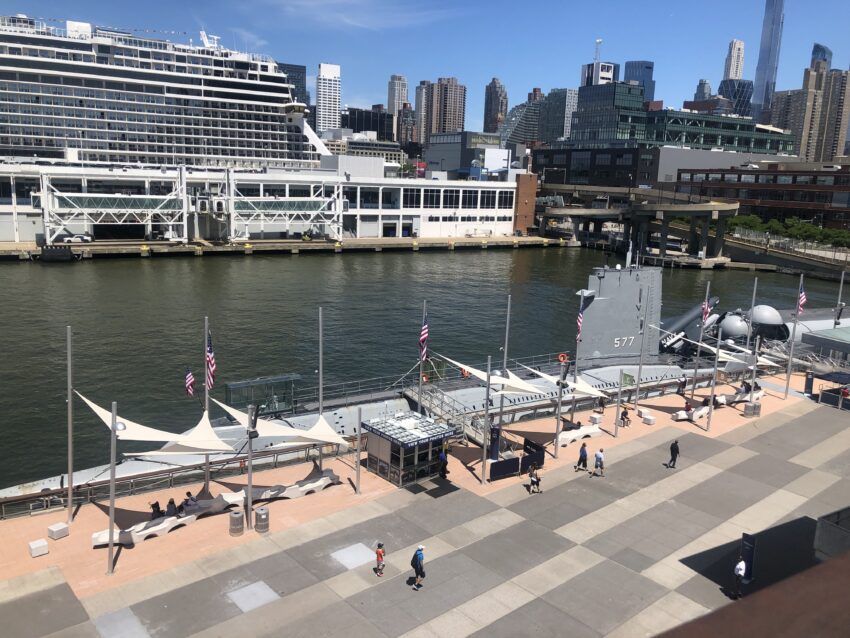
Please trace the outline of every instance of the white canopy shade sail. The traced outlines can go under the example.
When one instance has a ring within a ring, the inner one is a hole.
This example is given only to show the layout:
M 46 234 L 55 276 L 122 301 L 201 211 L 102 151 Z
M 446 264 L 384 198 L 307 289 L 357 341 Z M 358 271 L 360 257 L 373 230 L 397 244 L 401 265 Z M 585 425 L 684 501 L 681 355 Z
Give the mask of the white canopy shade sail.
M 307 430 L 296 430 L 299 434 L 296 438 L 271 446 L 270 449 L 285 449 L 294 445 L 302 443 L 326 443 L 342 445 L 348 445 L 348 443 L 342 436 L 338 434 L 322 415 L 319 415 L 317 422 Z
M 565 382 L 571 393 L 580 396 L 606 396 L 605 394 L 597 390 L 580 378 L 573 381 L 566 379 Z M 523 367 L 544 379 L 557 386 L 558 380 L 557 376 L 546 374 L 532 368 L 523 365 Z
M 257 418 L 257 431 L 260 436 L 267 436 L 298 437 L 303 436 L 305 431 L 261 418 Z M 249 426 L 249 415 L 245 412 L 236 409 L 212 398 L 210 399 L 236 420 L 239 424 L 247 429 Z
M 189 432 L 185 434 L 178 434 L 145 426 L 120 417 L 117 419 L 121 427 L 116 432 L 116 437 L 123 441 L 138 441 L 174 443 L 181 446 L 185 453 L 226 452 L 233 452 L 232 448 L 217 435 L 211 425 L 207 412 L 204 412 L 198 424 Z M 111 412 L 95 404 L 80 393 L 76 392 L 79 397 L 86 403 L 108 428 L 112 428 L 112 417 Z
M 507 378 L 501 376 L 490 374 L 490 386 L 503 386 L 503 392 L 542 394 L 540 389 L 523 380 L 511 372 L 507 371 Z M 439 355 L 448 362 L 457 367 L 468 372 L 472 376 L 482 381 L 487 382 L 487 373 L 453 360 L 443 355 Z

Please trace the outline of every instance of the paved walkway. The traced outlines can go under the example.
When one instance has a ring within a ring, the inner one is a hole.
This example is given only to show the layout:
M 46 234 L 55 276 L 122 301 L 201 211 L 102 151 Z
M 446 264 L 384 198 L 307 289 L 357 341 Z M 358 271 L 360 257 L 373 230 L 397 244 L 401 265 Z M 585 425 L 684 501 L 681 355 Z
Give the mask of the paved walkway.
M 728 603 L 726 592 L 741 532 L 759 533 L 755 589 L 811 566 L 814 517 L 846 506 L 850 488 L 850 436 L 845 414 L 798 399 L 781 411 L 710 437 L 670 426 L 658 427 L 609 449 L 606 478 L 592 477 L 564 466 L 543 472 L 543 494 L 530 496 L 521 483 L 479 492 L 437 480 L 412 489 L 382 492 L 347 509 L 210 554 L 167 571 L 106 587 L 69 586 L 59 568 L 24 575 L 0 584 L 0 619 L 7 636 L 353 636 L 650 636 Z M 425 544 L 427 578 L 421 591 L 411 590 L 409 560 L 417 544 Z M 387 567 L 383 579 L 373 574 L 373 547 L 380 540 L 388 547 Z M 665 468 L 670 440 L 678 438 L 682 453 L 676 470 Z M 226 516 L 212 519 L 225 535 Z

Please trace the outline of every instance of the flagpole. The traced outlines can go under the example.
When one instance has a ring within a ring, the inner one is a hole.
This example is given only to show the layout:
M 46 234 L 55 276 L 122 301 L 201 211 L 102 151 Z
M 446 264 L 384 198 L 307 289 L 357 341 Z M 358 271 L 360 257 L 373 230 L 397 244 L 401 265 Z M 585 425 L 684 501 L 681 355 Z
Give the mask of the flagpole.
M 509 342 L 510 321 L 511 315 L 511 295 L 508 295 L 505 333 L 505 337 L 503 353 L 503 376 L 507 379 L 508 346 Z M 501 428 L 504 422 L 503 408 L 504 410 L 504 394 L 500 394 L 499 417 L 499 424 Z
M 571 390 L 572 395 L 571 412 L 570 421 L 573 426 L 575 423 L 576 395 L 577 376 L 578 356 L 577 358 L 578 341 L 580 341 L 580 331 L 577 336 L 576 353 L 573 363 L 573 387 Z M 579 315 L 583 314 L 585 295 L 583 288 L 581 292 L 580 308 Z
M 427 300 L 423 300 L 423 305 L 422 322 L 420 326 L 420 341 L 418 387 L 418 410 L 420 414 L 424 414 L 424 411 L 422 403 L 423 383 L 424 369 L 425 357 L 423 357 L 421 338 L 421 330 L 425 323 L 427 312 Z
M 845 275 L 845 271 L 842 271 L 840 283 L 836 308 L 834 312 L 834 326 L 837 327 L 840 325 L 840 320 L 839 318 L 841 313 L 842 303 L 841 301 L 842 297 L 843 287 Z
M 699 364 L 699 358 L 701 354 L 701 350 L 704 333 L 704 327 L 709 303 L 710 281 L 707 283 L 705 296 L 704 305 L 701 309 L 700 325 L 700 329 L 697 353 L 695 357 L 694 372 L 692 382 L 691 395 L 691 399 L 693 399 L 697 382 L 697 376 Z
M 203 407 L 204 411 L 208 416 L 209 408 L 209 385 L 208 381 L 209 377 L 207 354 L 209 330 L 209 323 L 208 316 L 204 316 L 204 322 L 203 345 L 203 364 L 202 369 L 204 373 L 204 402 Z M 205 454 L 204 487 L 204 491 L 209 494 L 210 475 L 211 473 L 209 454 Z
M 624 373 L 622 367 L 620 368 L 619 383 L 617 398 L 617 402 L 615 414 L 615 422 L 614 437 L 617 438 L 618 434 L 620 420 L 621 406 L 621 400 L 624 378 Z
M 360 486 L 361 458 L 362 430 L 362 407 L 358 405 L 357 412 L 357 439 L 355 464 L 355 493 L 359 495 L 361 493 Z
M 318 355 L 319 375 L 318 398 L 318 410 L 321 419 L 324 405 L 323 396 L 323 309 L 320 305 L 318 315 L 319 323 L 318 328 L 319 334 Z M 320 443 L 318 447 L 319 455 L 319 469 L 323 469 L 323 447 Z
M 754 310 L 757 289 L 758 281 L 758 277 L 754 277 L 754 281 L 751 305 L 746 342 L 746 349 L 749 351 L 752 334 L 754 317 L 753 308 Z
M 113 401 L 111 415 L 110 463 L 109 504 L 109 524 L 108 547 L 108 562 L 107 575 L 113 574 L 114 566 L 114 532 L 115 510 L 115 491 L 116 469 L 116 449 L 117 427 L 117 402 Z
M 718 367 L 720 352 L 720 348 L 722 340 L 722 327 L 718 327 L 718 335 L 717 339 L 713 374 L 710 395 L 708 418 L 707 416 L 706 432 L 710 431 L 712 417 L 714 409 L 714 402 L 716 386 Z
M 790 345 L 789 355 L 786 373 L 786 380 L 783 399 L 787 399 L 789 391 L 791 371 L 793 362 L 793 356 L 796 333 L 801 308 L 800 305 L 800 295 L 803 288 L 804 275 L 801 272 L 796 305 L 796 311 L 794 314 L 794 322 L 792 330 Z
M 645 300 L 644 313 L 642 324 L 642 328 L 640 350 L 638 370 L 637 378 L 636 378 L 634 407 L 636 411 L 638 409 L 640 390 L 641 384 L 642 370 L 646 335 L 649 330 L 648 319 L 648 311 L 651 299 L 651 294 L 648 288 Z
M 67 450 L 68 472 L 67 476 L 68 484 L 67 521 L 70 525 L 73 521 L 73 463 L 74 459 L 73 440 L 73 399 L 72 336 L 71 327 L 69 324 L 66 328 L 67 354 Z
M 482 428 L 482 453 L 481 484 L 486 485 L 487 453 L 490 423 L 489 412 L 490 392 L 491 370 L 491 361 L 492 357 L 488 355 L 487 366 L 487 370 L 485 394 L 484 415 L 484 424 Z
M 567 373 L 566 362 L 560 362 L 560 369 L 558 387 L 558 399 L 556 411 L 555 426 L 554 451 L 554 457 L 558 459 L 559 437 L 561 429 L 561 415 L 563 392 L 563 387 Z

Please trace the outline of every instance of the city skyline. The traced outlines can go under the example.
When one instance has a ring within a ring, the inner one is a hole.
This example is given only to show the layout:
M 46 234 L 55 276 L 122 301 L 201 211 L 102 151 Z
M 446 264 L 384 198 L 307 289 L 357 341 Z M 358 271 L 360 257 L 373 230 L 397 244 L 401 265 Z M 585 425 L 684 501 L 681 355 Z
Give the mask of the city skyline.
M 82 20 L 182 42 L 199 41 L 197 30 L 221 36 L 222 46 L 272 55 L 278 61 L 307 66 L 309 92 L 315 97 L 315 71 L 320 61 L 341 64 L 343 78 L 341 104 L 366 108 L 387 100 L 387 81 L 393 73 L 405 76 L 411 88 L 424 79 L 455 76 L 468 89 L 466 129 L 483 130 L 484 88 L 493 76 L 499 77 L 512 97 L 511 108 L 536 85 L 547 92 L 553 88 L 576 88 L 581 65 L 593 60 L 595 38 L 603 38 L 600 58 L 623 65 L 627 60 L 642 59 L 655 61 L 656 98 L 675 108 L 691 96 L 698 79 L 706 78 L 717 87 L 730 39 L 741 39 L 754 51 L 760 39 L 764 5 L 761 0 L 745 3 L 717 0 L 710 13 L 665 0 L 642 6 L 615 0 L 601 7 L 565 6 L 542 3 L 510 20 L 517 32 L 531 33 L 544 11 L 546 24 L 557 22 L 560 16 L 582 26 L 568 44 L 558 38 L 539 38 L 533 50 L 520 46 L 508 57 L 471 55 L 485 43 L 484 36 L 463 36 L 468 20 L 474 18 L 477 24 L 500 28 L 509 2 L 469 2 L 462 6 L 438 0 L 425 7 L 413 2 L 381 0 L 248 0 L 239 6 L 214 0 L 200 7 L 152 0 L 142 7 L 119 3 L 77 2 L 71 12 L 66 4 L 53 0 L 31 0 L 25 3 L 3 2 L 3 14 L 25 13 L 33 17 Z M 833 49 L 835 68 L 847 69 L 850 58 L 850 46 L 841 30 L 850 18 L 850 5 L 839 0 L 787 0 L 776 90 L 799 88 L 800 71 L 808 65 L 813 43 L 819 42 Z M 642 29 L 657 28 L 660 16 L 668 27 L 679 24 L 682 28 L 667 28 L 660 38 L 639 38 Z M 754 79 L 755 59 L 744 68 L 744 79 Z M 399 41 L 411 52 L 422 51 L 417 55 L 398 55 Z M 451 40 L 452 48 L 430 45 Z

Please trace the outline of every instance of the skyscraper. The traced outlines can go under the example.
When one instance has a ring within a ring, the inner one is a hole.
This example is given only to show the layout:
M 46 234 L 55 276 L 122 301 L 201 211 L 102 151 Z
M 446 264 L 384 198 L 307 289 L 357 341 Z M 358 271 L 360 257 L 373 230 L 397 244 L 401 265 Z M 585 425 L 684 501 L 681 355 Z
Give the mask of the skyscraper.
M 775 87 L 784 18 L 784 0 L 766 0 L 759 54 L 755 77 L 752 105 L 752 115 L 758 121 L 765 121 L 769 118 L 772 99 Z
M 824 45 L 816 43 L 813 46 L 811 57 L 812 64 L 819 60 L 825 62 L 826 68 L 829 69 L 832 67 L 832 50 Z
M 697 88 L 694 95 L 694 101 L 698 101 L 707 100 L 711 97 L 711 85 L 707 79 L 700 79 L 698 83 Z
M 466 87 L 458 83 L 457 78 L 451 77 L 438 79 L 437 83 L 431 84 L 430 97 L 428 101 L 430 126 L 430 133 L 446 133 L 464 130 L 465 120 Z
M 578 96 L 578 90 L 557 88 L 551 90 L 540 104 L 537 139 L 542 142 L 549 143 L 561 139 L 569 138 L 573 113 L 576 109 Z
M 744 57 L 744 43 L 742 40 L 734 39 L 730 41 L 724 67 L 723 80 L 735 80 L 742 79 L 743 75 Z
M 484 124 L 483 131 L 491 133 L 497 132 L 504 121 L 508 110 L 508 97 L 506 89 L 499 79 L 494 77 L 487 85 L 485 89 Z
M 753 90 L 753 82 L 750 80 L 738 79 L 724 79 L 720 84 L 718 88 L 718 95 L 728 99 L 732 102 L 732 113 L 745 117 L 749 117 L 751 113 L 751 102 Z
M 292 92 L 292 96 L 294 101 L 309 105 L 310 103 L 310 97 L 306 87 L 306 66 L 300 65 L 282 63 L 278 62 L 278 68 L 286 74 L 289 83 L 293 85 Z
M 320 63 L 316 83 L 316 128 L 318 133 L 331 129 L 340 128 L 341 71 L 340 66 L 335 64 Z
M 416 130 L 416 115 L 410 103 L 405 102 L 398 114 L 397 133 L 397 141 L 404 150 L 409 144 L 418 142 Z
M 580 86 L 589 86 L 610 83 L 619 81 L 619 64 L 615 64 L 610 62 L 601 62 L 597 60 L 589 64 L 582 65 L 580 82 Z
M 423 79 L 415 89 L 415 124 L 417 140 L 418 144 L 427 145 L 430 133 L 430 110 L 431 82 Z
M 407 80 L 404 76 L 395 74 L 390 77 L 388 84 L 388 88 L 387 111 L 397 118 L 398 113 L 402 108 L 403 104 L 409 101 L 408 96 L 408 84 Z
M 797 154 L 806 161 L 819 162 L 829 162 L 842 153 L 846 142 L 850 109 L 850 71 L 830 70 L 825 59 L 813 58 L 809 68 L 804 71 L 803 89 L 777 92 L 771 111 L 771 125 L 793 130 Z
M 648 102 L 654 101 L 655 83 L 653 79 L 654 66 L 654 62 L 650 61 L 629 61 L 625 62 L 624 81 L 637 81 L 644 89 L 644 99 Z

